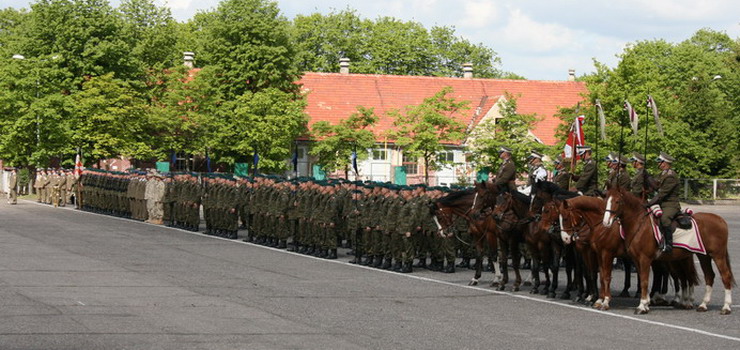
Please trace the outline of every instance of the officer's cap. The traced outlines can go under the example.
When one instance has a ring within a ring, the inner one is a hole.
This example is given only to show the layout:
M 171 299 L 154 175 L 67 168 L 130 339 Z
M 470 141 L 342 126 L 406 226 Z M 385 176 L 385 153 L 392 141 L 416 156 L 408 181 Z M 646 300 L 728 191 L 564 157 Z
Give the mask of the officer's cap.
M 512 153 L 512 149 L 509 148 L 504 146 L 501 146 L 498 151 L 499 154 L 504 153 Z
M 658 158 L 657 159 L 658 162 L 663 162 L 672 163 L 676 160 L 674 158 L 667 154 L 663 152 L 660 152 L 660 154 Z
M 646 160 L 645 161 L 645 157 L 641 154 L 637 152 L 633 152 L 632 156 L 629 160 L 629 161 L 634 162 L 639 162 L 644 164 Z

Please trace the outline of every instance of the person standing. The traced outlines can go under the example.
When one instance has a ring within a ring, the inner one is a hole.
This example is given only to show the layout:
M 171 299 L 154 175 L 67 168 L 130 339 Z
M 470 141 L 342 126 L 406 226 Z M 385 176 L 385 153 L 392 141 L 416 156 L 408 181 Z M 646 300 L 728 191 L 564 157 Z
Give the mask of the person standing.
M 17 185 L 18 187 L 17 169 L 12 167 L 8 182 L 8 203 L 12 205 L 17 204 Z
M 576 190 L 582 193 L 583 195 L 594 196 L 597 188 L 597 168 L 595 163 L 592 158 L 591 146 L 578 146 L 577 149 L 578 154 L 583 158 L 583 168 L 580 175 L 571 175 L 577 181 L 575 185 Z

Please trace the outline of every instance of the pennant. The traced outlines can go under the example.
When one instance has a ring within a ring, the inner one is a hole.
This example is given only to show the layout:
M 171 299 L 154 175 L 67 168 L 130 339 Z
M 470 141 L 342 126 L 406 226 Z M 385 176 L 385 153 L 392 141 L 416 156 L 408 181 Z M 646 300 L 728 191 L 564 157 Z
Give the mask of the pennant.
M 569 158 L 573 156 L 576 147 L 585 145 L 585 137 L 583 129 L 583 125 L 585 121 L 585 116 L 580 114 L 574 121 L 570 129 L 566 143 L 564 148 L 563 157 L 565 158 Z
M 648 106 L 652 111 L 654 118 L 654 119 L 658 133 L 661 137 L 664 135 L 662 126 L 659 117 L 659 113 L 657 105 L 651 95 L 648 95 Z
M 599 99 L 597 99 L 595 105 L 599 119 L 599 125 L 600 135 L 602 140 L 606 140 L 605 125 L 606 123 L 604 111 Z
M 78 179 L 81 175 L 84 168 L 83 164 L 81 160 L 81 155 L 78 153 L 76 156 L 75 162 L 74 175 Z
M 639 118 L 636 112 L 629 102 L 625 99 L 624 106 L 624 107 L 628 114 L 630 119 L 630 125 L 636 137 L 637 135 L 638 137 L 638 128 Z
M 359 176 L 359 173 L 357 163 L 357 154 L 356 150 L 354 150 L 351 155 L 351 158 L 352 166 L 355 172 L 356 176 Z

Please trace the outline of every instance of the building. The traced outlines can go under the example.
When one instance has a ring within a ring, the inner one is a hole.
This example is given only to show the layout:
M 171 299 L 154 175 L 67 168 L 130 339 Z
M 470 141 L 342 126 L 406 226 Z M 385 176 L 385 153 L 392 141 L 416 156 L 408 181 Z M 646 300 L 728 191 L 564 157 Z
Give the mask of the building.
M 346 59 L 341 62 L 341 73 L 306 73 L 299 82 L 307 96 L 308 103 L 306 111 L 310 118 L 309 126 L 319 121 L 326 121 L 335 124 L 355 112 L 357 106 L 372 107 L 380 118 L 373 131 L 377 137 L 377 147 L 371 150 L 371 158 L 358 164 L 360 180 L 399 181 L 397 167 L 405 166 L 407 183 L 417 183 L 423 180 L 423 165 L 412 162 L 404 162 L 403 151 L 382 135 L 392 127 L 392 119 L 386 115 L 387 111 L 417 104 L 446 87 L 454 89 L 450 95 L 459 100 L 468 100 L 471 108 L 451 116 L 471 130 L 484 120 L 502 117 L 498 109 L 498 104 L 507 92 L 517 98 L 518 114 L 535 114 L 541 119 L 532 131 L 533 137 L 544 144 L 553 145 L 558 141 L 555 136 L 556 129 L 562 122 L 556 115 L 561 107 L 572 107 L 582 100 L 586 90 L 585 83 L 575 81 L 574 71 L 570 70 L 568 81 L 550 81 L 483 79 L 473 78 L 471 65 L 464 66 L 464 78 L 354 74 L 349 74 L 349 63 Z M 436 172 L 430 172 L 430 184 L 449 185 L 457 182 L 462 175 L 470 179 L 475 176 L 475 172 L 465 160 L 464 141 L 459 144 L 450 144 L 448 150 L 441 156 L 453 161 L 454 165 Z M 299 175 L 311 175 L 315 170 L 312 159 L 306 154 L 310 143 L 303 143 L 299 152 Z

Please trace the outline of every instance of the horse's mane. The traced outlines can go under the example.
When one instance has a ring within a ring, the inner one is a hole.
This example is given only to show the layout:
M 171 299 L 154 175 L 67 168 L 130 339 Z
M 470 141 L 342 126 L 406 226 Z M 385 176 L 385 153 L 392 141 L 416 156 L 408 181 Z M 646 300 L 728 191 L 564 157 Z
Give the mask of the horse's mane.
M 463 197 L 471 195 L 475 192 L 472 188 L 463 190 L 452 192 L 445 196 L 436 200 L 440 204 L 449 206 L 462 199 Z
M 602 206 L 604 202 L 601 198 L 597 197 L 585 196 L 579 196 L 574 198 L 568 199 L 568 204 L 572 206 L 574 209 L 587 211 L 603 212 Z
M 619 192 L 622 196 L 623 200 L 625 201 L 625 205 L 629 206 L 630 207 L 634 207 L 641 208 L 643 204 L 642 200 L 639 198 L 635 196 L 630 192 L 625 190 L 624 188 L 617 187 L 612 190 Z M 607 193 L 607 198 L 609 195 L 609 193 Z

